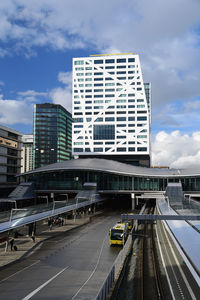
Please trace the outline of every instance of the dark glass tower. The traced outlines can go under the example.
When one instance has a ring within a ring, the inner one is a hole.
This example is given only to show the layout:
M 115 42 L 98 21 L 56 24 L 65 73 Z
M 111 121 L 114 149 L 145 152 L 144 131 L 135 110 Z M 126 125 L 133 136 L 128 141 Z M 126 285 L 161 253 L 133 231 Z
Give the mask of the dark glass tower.
M 71 155 L 72 123 L 72 118 L 71 114 L 65 108 L 60 105 L 48 103 L 42 104 L 35 104 L 34 107 L 34 167 L 37 168 L 46 165 L 71 159 Z

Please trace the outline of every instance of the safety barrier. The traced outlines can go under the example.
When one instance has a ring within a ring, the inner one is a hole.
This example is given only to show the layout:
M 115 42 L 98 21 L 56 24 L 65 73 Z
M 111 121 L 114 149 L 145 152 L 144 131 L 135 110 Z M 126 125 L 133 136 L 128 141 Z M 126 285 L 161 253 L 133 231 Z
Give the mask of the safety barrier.
M 118 279 L 122 270 L 125 260 L 130 251 L 132 247 L 132 232 L 131 232 L 123 248 L 119 253 L 116 259 L 115 260 L 113 265 L 98 294 L 95 299 L 96 300 L 106 300 L 109 293 L 114 284 Z M 138 225 L 136 220 L 135 219 L 134 224 L 132 231 L 135 231 Z M 146 205 L 144 205 L 141 210 L 140 213 L 140 214 L 144 214 L 144 210 L 145 212 Z
M 130 234 L 123 248 L 119 253 L 108 275 L 108 276 L 104 282 L 96 298 L 96 300 L 105 300 L 107 297 L 111 288 L 113 287 L 114 283 L 118 278 L 120 274 L 124 264 L 124 262 L 131 248 L 132 244 L 132 238 Z

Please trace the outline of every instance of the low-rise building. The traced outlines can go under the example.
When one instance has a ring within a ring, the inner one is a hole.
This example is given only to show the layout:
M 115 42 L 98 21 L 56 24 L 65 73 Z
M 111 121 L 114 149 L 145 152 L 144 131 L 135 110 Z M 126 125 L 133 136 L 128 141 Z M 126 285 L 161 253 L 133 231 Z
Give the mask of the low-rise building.
M 22 135 L 21 133 L 17 131 L 4 126 L 0 125 L 0 198 L 8 195 L 17 185 L 17 179 L 16 175 L 20 174 L 21 168 L 21 139 Z

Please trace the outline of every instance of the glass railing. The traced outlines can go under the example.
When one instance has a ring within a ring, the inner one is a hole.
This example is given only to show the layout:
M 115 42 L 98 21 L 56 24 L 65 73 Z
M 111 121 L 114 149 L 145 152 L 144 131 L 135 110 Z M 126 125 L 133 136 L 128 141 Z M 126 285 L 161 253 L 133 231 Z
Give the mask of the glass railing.
M 38 205 L 21 208 L 14 208 L 10 211 L 2 212 L 0 212 L 0 223 L 8 222 L 33 215 L 36 215 L 45 212 L 52 212 L 52 214 L 53 214 L 55 210 L 69 206 L 79 204 L 91 200 L 89 199 L 81 198 L 75 199 L 76 198 L 62 201 L 56 201 L 44 204 L 38 204 Z

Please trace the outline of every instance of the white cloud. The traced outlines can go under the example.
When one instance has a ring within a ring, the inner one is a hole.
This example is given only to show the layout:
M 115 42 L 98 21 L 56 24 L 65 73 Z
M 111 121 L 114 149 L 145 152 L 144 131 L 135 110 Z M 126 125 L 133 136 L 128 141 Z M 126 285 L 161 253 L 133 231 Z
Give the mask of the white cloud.
M 174 131 L 170 133 L 167 133 L 161 130 L 156 136 L 152 144 L 152 165 L 157 166 L 168 166 L 172 168 L 190 168 L 200 166 L 200 131 L 194 132 L 191 136 L 187 134 L 182 134 L 178 131 Z
M 28 124 L 32 124 L 33 120 L 33 104 L 37 102 L 38 103 L 43 103 L 44 101 L 51 102 L 61 105 L 71 112 L 72 108 L 71 107 L 72 99 L 71 88 L 72 76 L 71 72 L 59 72 L 58 77 L 58 81 L 64 84 L 64 87 L 56 87 L 49 91 L 42 92 L 38 92 L 33 90 L 21 91 L 17 93 L 18 99 L 12 100 L 4 98 L 3 94 L 0 94 L 0 123 L 8 125 L 12 125 L 20 123 Z M 3 82 L 0 81 L 0 85 L 3 85 Z
M 39 92 L 33 90 L 29 90 L 25 91 L 16 93 L 20 96 L 18 97 L 26 101 L 34 102 L 41 101 L 48 96 L 48 93 L 46 92 Z
M 71 112 L 72 110 L 71 104 L 72 98 L 71 93 L 67 88 L 63 88 L 59 87 L 54 89 L 50 92 L 50 97 L 51 97 L 54 104 L 59 104 L 66 108 L 67 110 Z
M 7 125 L 11 125 L 21 123 L 28 124 L 32 124 L 33 111 L 32 106 L 30 108 L 30 103 L 26 103 L 25 101 L 9 100 L 3 100 L 3 94 L 1 98 L 0 96 L 0 123 L 6 124 Z
M 64 88 L 60 87 L 52 89 L 49 94 L 51 99 L 52 99 L 53 103 L 62 105 L 64 107 L 69 111 L 71 112 L 72 110 L 72 91 L 71 93 L 72 85 L 72 73 L 70 72 L 59 72 L 58 77 L 58 81 L 64 84 L 65 84 L 65 86 Z
M 58 79 L 60 82 L 69 86 L 71 86 L 72 82 L 72 72 L 59 72 L 58 77 Z
M 60 50 L 78 48 L 92 48 L 100 52 L 132 52 L 140 54 L 145 79 L 152 82 L 154 106 L 162 106 L 176 99 L 187 100 L 199 96 L 200 59 L 199 42 L 199 33 L 197 29 L 200 23 L 200 0 L 170 0 L 166 1 L 154 0 L 117 0 L 103 1 L 83 0 L 70 1 L 62 0 L 8 0 L 0 2 L 0 39 L 4 46 L 0 52 L 0 57 L 12 51 L 9 42 L 15 43 L 13 49 L 18 52 L 23 50 L 26 56 L 35 55 L 37 46 Z

